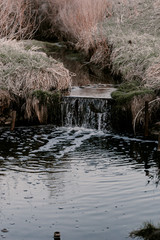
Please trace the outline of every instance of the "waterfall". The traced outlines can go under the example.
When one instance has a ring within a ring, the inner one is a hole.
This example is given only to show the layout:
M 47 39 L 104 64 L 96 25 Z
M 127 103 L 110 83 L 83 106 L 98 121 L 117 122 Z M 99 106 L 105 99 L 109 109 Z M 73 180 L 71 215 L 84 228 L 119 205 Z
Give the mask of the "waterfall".
M 111 105 L 110 103 L 111 99 L 92 98 L 72 97 L 63 97 L 63 100 L 61 106 L 62 126 L 69 126 L 73 127 L 75 126 L 93 129 L 104 130 L 110 130 L 110 113 Z

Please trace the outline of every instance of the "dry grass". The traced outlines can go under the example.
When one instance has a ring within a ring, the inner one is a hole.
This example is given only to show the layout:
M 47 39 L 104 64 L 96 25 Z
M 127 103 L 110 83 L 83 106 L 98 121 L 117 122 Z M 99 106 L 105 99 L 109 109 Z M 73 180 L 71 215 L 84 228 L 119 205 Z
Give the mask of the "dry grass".
M 144 86 L 151 88 L 160 88 L 160 44 L 159 46 L 160 38 L 160 1 L 142 0 L 131 1 L 127 0 L 114 0 L 112 7 L 112 16 L 104 21 L 104 27 L 105 35 L 109 45 L 112 46 L 112 52 L 111 56 L 112 68 L 113 73 L 119 74 L 120 72 L 124 80 L 129 81 L 135 79 L 139 80 Z
M 111 59 L 113 68 L 113 72 L 117 74 L 121 73 L 124 79 L 129 80 L 133 80 L 138 79 L 144 83 L 143 81 L 149 78 L 149 76 L 147 72 L 147 69 L 159 58 L 160 52 L 159 39 L 155 37 L 148 34 L 146 34 L 140 35 L 135 32 L 133 32 L 129 30 L 127 35 L 123 35 L 125 34 L 123 32 L 119 30 L 118 34 L 118 38 L 117 36 L 111 36 L 111 41 L 113 46 L 113 50 L 111 55 Z
M 31 38 L 36 30 L 38 22 L 37 23 L 38 7 L 38 0 L 31 1 L 31 0 L 26 1 L 24 0 L 0 0 L 0 37 L 14 38 L 18 39 L 27 38 Z
M 148 68 L 145 73 L 145 77 L 144 80 L 146 87 L 151 87 L 155 89 L 160 88 L 160 56 L 158 56 L 152 63 Z
M 12 97 L 11 96 L 8 92 L 9 91 L 7 91 L 0 89 L 0 116 L 2 114 L 5 108 L 9 108 Z
M 57 23 L 59 24 L 59 28 L 64 34 L 66 36 L 72 39 L 75 43 L 77 47 L 82 49 L 86 51 L 87 52 L 91 47 L 95 47 L 96 45 L 97 39 L 99 43 L 99 28 L 98 24 L 102 21 L 103 21 L 106 16 L 110 15 L 110 5 L 108 0 L 62 0 L 61 3 L 63 3 L 64 4 L 59 4 L 59 8 L 57 18 Z
M 133 131 L 136 136 L 136 126 L 141 126 L 141 128 L 144 128 L 145 122 L 145 102 L 148 101 L 149 105 L 149 122 L 151 122 L 152 114 L 156 109 L 156 107 L 159 107 L 159 104 L 157 104 L 157 101 L 153 100 L 154 96 L 151 94 L 147 94 L 143 96 L 138 96 L 133 98 L 132 101 L 131 105 L 132 119 L 133 119 L 132 121 Z M 155 104 L 152 104 L 156 102 L 156 106 Z
M 42 90 L 51 90 L 55 89 L 60 90 L 65 90 L 70 88 L 71 82 L 71 76 L 68 70 L 64 68 L 63 64 L 58 62 L 52 58 L 47 57 L 45 53 L 35 51 L 35 48 L 29 49 L 31 50 L 26 51 L 23 45 L 23 42 L 17 42 L 16 40 L 12 41 L 5 41 L 1 39 L 0 42 L 0 88 L 4 88 L 14 93 L 15 95 L 23 97 L 27 97 L 29 93 L 35 90 L 41 89 Z
M 15 38 L 17 39 L 32 38 L 38 30 L 42 37 L 48 34 L 54 34 L 56 29 L 69 40 L 71 40 L 78 49 L 82 49 L 91 56 L 90 61 L 95 63 L 100 64 L 104 67 L 109 66 L 109 60 L 111 61 L 112 71 L 117 74 L 121 73 L 123 79 L 128 80 L 138 79 L 141 83 L 147 87 L 160 88 L 160 26 L 160 4 L 159 0 L 136 0 L 134 1 L 128 0 L 47 0 L 0 0 L 0 38 L 5 37 L 11 39 Z
M 27 119 L 31 119 L 35 117 L 34 116 L 35 114 L 38 119 L 38 121 L 42 124 L 47 123 L 48 115 L 48 109 L 46 104 L 40 104 L 39 100 L 35 97 L 29 97 L 28 99 L 27 97 L 25 108 L 25 116 L 23 116 Z
M 58 6 L 59 4 L 57 19 L 57 24 L 59 24 L 59 28 L 67 37 L 72 38 L 77 48 L 83 49 L 88 54 L 91 49 L 95 51 L 91 52 L 91 57 L 90 61 L 99 64 L 103 67 L 112 66 L 112 70 L 114 74 L 121 74 L 123 78 L 128 81 L 135 79 L 141 81 L 142 85 L 149 87 L 160 87 L 160 76 L 159 72 L 160 58 L 160 4 L 158 0 L 154 1 L 148 0 L 138 0 L 134 1 L 126 0 L 113 0 L 115 1 L 107 0 L 72 0 L 62 0 L 60 1 L 55 1 Z

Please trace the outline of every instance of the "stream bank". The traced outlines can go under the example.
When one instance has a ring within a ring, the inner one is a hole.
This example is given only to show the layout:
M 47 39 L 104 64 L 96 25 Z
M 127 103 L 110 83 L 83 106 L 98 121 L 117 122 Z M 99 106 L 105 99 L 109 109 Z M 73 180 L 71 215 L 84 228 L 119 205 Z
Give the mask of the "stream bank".
M 39 63 L 37 70 L 43 68 L 44 74 L 40 77 L 43 79 L 40 83 L 33 79 L 33 83 L 27 82 L 29 80 L 26 80 L 21 83 L 20 77 L 16 76 L 17 72 L 15 69 L 15 76 L 13 76 L 19 84 L 17 83 L 15 87 L 6 88 L 1 84 L 4 89 L 2 94 L 0 94 L 1 101 L 0 124 L 1 126 L 10 125 L 12 121 L 12 115 L 13 111 L 17 111 L 16 122 L 17 125 L 45 124 L 50 123 L 57 125 L 61 125 L 60 117 L 60 105 L 62 97 L 70 93 L 71 85 L 74 86 L 80 87 L 97 84 L 97 85 L 104 82 L 110 85 L 114 82 L 113 78 L 108 72 L 107 74 L 101 71 L 94 65 L 88 64 L 84 55 L 72 49 L 68 49 L 64 42 L 58 42 L 52 43 L 33 40 L 27 40 L 18 42 L 14 41 L 15 45 L 21 48 L 22 53 L 19 57 L 21 62 L 25 61 L 23 54 L 27 55 L 26 59 L 30 60 L 30 53 L 45 59 L 46 63 L 43 62 Z M 45 75 L 48 70 L 47 62 L 53 62 L 53 79 L 47 80 Z M 11 46 L 11 51 L 15 50 L 12 43 Z M 32 72 L 32 68 L 28 70 Z M 5 100 L 3 95 L 6 95 Z M 33 69 L 35 68 L 33 62 Z M 24 67 L 20 65 L 19 68 Z M 9 103 L 6 105 L 6 101 Z M 24 69 L 25 72 L 28 71 Z
M 113 76 L 109 70 L 105 69 L 101 69 L 97 66 L 88 62 L 86 56 L 82 53 L 70 47 L 64 42 L 53 42 L 53 43 L 34 40 L 26 40 L 21 43 L 26 51 L 32 51 L 36 54 L 45 54 L 48 59 L 55 59 L 56 63 L 62 62 L 65 69 L 70 72 L 72 83 L 71 82 L 72 88 L 76 86 L 82 88 L 91 85 L 107 84 L 107 88 L 115 87 L 119 89 L 111 94 L 113 99 L 111 106 L 111 112 L 110 110 L 112 127 L 113 131 L 129 132 L 132 133 L 134 128 L 134 123 L 136 116 L 140 109 L 143 109 L 146 101 L 150 102 L 158 96 L 153 90 L 144 89 L 137 81 L 120 84 L 121 78 L 117 76 Z M 63 88 L 57 91 L 57 86 L 51 86 L 51 84 L 46 89 L 42 90 L 44 88 L 37 89 L 35 88 L 27 98 L 20 96 L 17 94 L 10 94 L 8 90 L 2 90 L 0 96 L 1 111 L 0 114 L 0 126 L 10 126 L 12 122 L 13 112 L 17 111 L 16 121 L 16 125 L 25 125 L 44 124 L 51 123 L 57 125 L 61 125 L 61 107 L 62 97 L 70 93 L 71 88 L 64 84 Z M 145 122 L 144 121 L 144 110 L 136 120 L 136 133 L 144 135 Z M 159 121 L 157 117 L 159 112 L 157 104 L 149 114 L 149 128 L 151 129 L 153 124 Z M 153 135 L 150 130 L 149 135 Z M 62 81 L 64 81 L 64 77 L 62 77 Z

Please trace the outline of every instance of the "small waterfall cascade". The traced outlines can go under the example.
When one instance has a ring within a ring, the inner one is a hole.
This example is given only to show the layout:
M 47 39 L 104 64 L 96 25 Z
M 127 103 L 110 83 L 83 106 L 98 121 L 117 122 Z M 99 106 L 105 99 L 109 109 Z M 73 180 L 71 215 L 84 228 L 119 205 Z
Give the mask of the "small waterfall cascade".
M 110 103 L 111 99 L 91 98 L 77 97 L 73 96 L 75 97 L 63 97 L 63 99 L 61 107 L 62 125 L 64 126 L 71 127 L 75 127 L 75 126 L 93 129 L 102 130 L 110 130 L 110 115 L 111 105 Z

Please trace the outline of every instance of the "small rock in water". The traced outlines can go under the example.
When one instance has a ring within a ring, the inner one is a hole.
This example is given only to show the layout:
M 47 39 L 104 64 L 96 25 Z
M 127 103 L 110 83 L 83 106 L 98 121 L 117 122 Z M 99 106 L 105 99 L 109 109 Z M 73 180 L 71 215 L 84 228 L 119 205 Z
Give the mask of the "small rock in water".
M 60 240 L 60 232 L 56 231 L 54 234 L 54 240 Z
M 1 232 L 5 233 L 10 232 L 8 230 L 4 228 L 4 229 L 1 230 Z

